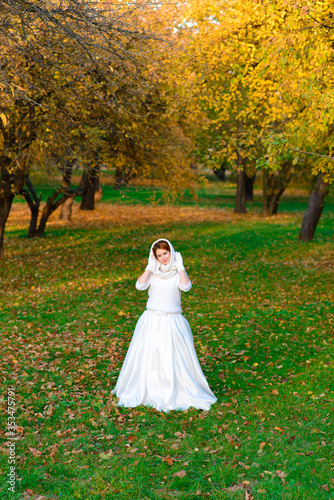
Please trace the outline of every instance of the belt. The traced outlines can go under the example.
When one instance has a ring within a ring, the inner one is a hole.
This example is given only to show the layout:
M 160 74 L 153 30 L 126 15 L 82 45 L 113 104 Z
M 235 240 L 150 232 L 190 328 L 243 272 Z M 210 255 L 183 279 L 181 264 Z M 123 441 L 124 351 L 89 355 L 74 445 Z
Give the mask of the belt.
M 181 314 L 179 313 L 175 313 L 163 311 L 154 310 L 150 309 L 147 309 L 147 310 L 152 312 L 157 315 L 167 316 L 173 314 Z

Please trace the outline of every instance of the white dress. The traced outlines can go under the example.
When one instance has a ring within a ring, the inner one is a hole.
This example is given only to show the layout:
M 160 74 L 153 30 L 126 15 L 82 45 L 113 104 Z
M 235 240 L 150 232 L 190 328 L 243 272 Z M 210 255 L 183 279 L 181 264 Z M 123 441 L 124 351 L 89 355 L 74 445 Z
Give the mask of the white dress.
M 211 405 L 218 400 L 211 391 L 203 373 L 196 354 L 190 325 L 182 314 L 181 303 L 181 291 L 189 291 L 192 285 L 182 285 L 178 274 L 168 279 L 163 279 L 151 274 L 147 282 L 143 284 L 136 282 L 137 290 L 148 290 L 149 297 L 147 303 L 147 308 L 139 318 L 115 387 L 111 392 L 119 397 L 118 405 L 126 407 L 135 407 L 139 405 L 144 405 L 153 407 L 160 411 L 183 410 L 193 406 L 198 409 L 209 410 Z

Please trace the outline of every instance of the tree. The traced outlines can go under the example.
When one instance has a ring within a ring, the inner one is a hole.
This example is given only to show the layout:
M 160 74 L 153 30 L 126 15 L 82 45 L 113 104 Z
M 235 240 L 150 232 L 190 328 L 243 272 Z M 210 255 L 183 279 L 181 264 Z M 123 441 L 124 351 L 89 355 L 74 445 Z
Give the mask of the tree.
M 276 170 L 263 169 L 262 177 L 263 185 L 263 207 L 262 211 L 263 215 L 272 215 L 277 214 L 280 199 L 291 179 L 293 174 L 293 159 L 289 158 L 282 162 Z
M 67 190 L 71 188 L 71 183 L 73 167 L 76 160 L 72 159 L 68 153 L 67 156 L 61 169 L 63 174 L 62 184 Z M 74 196 L 71 196 L 62 204 L 60 216 L 60 220 L 71 220 L 73 200 L 74 200 Z
M 140 68 L 144 45 L 153 35 L 139 26 L 138 20 L 143 13 L 143 7 L 132 6 L 127 3 L 111 4 L 107 2 L 82 0 L 52 1 L 40 0 L 3 0 L 0 7 L 0 27 L 2 59 L 0 69 L 1 120 L 0 129 L 0 257 L 3 251 L 3 236 L 5 226 L 14 196 L 22 191 L 27 169 L 27 160 L 31 146 L 38 139 L 42 145 L 55 150 L 62 147 L 62 142 L 69 139 L 88 118 L 82 99 L 90 95 L 90 101 L 103 102 L 103 106 L 118 114 L 123 106 L 131 110 L 134 99 L 144 86 L 140 77 Z M 100 90 L 108 87 L 107 94 Z M 69 114 L 74 121 L 68 123 Z M 131 49 L 136 43 L 136 50 Z
M 183 29 L 193 34 L 186 49 L 190 54 L 190 63 L 196 75 L 195 85 L 200 95 L 202 109 L 207 109 L 212 121 L 210 127 L 217 136 L 212 158 L 215 163 L 220 165 L 222 161 L 227 161 L 237 172 L 236 211 L 242 213 L 246 211 L 245 200 L 245 174 L 246 164 L 254 162 L 257 156 L 262 136 L 271 124 L 281 120 L 283 115 L 291 111 L 293 101 L 279 99 L 280 81 L 276 74 L 268 70 L 273 50 L 272 41 L 273 31 L 280 30 L 284 24 L 284 18 L 275 14 L 276 5 L 272 6 L 270 2 L 258 3 L 250 0 L 245 2 L 208 1 L 201 4 L 190 2 L 183 13 L 186 22 Z
M 324 180 L 324 174 L 319 174 L 314 187 L 312 191 L 309 199 L 307 208 L 304 215 L 299 235 L 299 239 L 305 241 L 313 241 L 315 231 L 323 209 L 325 202 L 325 198 L 329 191 L 329 186 Z

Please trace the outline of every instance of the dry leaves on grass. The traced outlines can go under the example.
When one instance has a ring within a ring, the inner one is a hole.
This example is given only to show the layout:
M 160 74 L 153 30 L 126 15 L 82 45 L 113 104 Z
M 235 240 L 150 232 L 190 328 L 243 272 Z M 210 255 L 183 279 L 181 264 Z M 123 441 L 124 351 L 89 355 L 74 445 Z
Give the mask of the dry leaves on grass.
M 241 490 L 243 490 L 249 486 L 249 481 L 243 481 L 229 487 L 225 488 L 225 491 L 234 492 Z
M 35 494 L 33 490 L 31 489 L 26 489 L 21 500 L 47 500 L 47 497 L 43 495 L 41 495 Z
M 155 206 L 138 204 L 134 205 L 111 204 L 105 203 L 96 206 L 95 211 L 81 211 L 78 204 L 74 204 L 73 208 L 71 221 L 64 221 L 59 219 L 59 213 L 55 212 L 51 215 L 46 226 L 51 227 L 85 228 L 92 226 L 97 227 L 124 226 L 131 227 L 141 225 L 153 225 L 171 223 L 177 220 L 180 224 L 182 221 L 191 222 L 211 221 L 218 222 L 238 220 L 240 216 L 229 211 L 227 212 L 220 208 L 211 208 L 191 206 L 181 207 L 170 205 Z M 7 224 L 8 229 L 14 226 L 17 228 L 28 228 L 30 221 L 31 214 L 28 206 L 20 203 L 15 203 L 12 207 Z

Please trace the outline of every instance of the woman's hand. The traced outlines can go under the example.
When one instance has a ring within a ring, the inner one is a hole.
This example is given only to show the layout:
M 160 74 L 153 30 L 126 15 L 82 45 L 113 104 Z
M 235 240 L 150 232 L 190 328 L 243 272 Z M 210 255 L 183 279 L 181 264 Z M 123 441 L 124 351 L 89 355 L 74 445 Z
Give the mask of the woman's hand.
M 183 260 L 180 252 L 175 252 L 175 262 L 178 272 L 182 271 L 186 271 L 185 270 L 183 263 Z
M 153 274 L 156 265 L 156 261 L 155 257 L 150 255 L 148 260 L 148 264 L 145 269 L 145 271 L 149 271 Z

